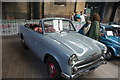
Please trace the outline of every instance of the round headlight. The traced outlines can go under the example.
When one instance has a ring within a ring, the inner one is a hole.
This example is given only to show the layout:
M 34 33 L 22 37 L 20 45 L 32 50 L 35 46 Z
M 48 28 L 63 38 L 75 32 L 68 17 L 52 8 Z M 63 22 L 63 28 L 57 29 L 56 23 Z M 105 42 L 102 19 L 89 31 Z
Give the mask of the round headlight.
M 105 45 L 102 49 L 102 53 L 104 54 L 107 53 L 107 47 Z
M 76 55 L 74 54 L 72 55 L 71 55 L 68 61 L 69 64 L 72 65 L 77 61 L 78 61 L 78 59 Z
M 107 53 L 107 49 L 108 48 L 104 49 L 103 53 Z

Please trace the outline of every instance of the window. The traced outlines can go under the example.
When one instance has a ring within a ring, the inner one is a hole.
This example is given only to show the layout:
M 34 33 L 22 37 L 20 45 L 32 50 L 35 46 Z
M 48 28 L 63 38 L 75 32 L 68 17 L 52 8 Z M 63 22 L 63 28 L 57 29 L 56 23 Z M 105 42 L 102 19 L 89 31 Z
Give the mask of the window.
M 113 32 L 111 31 L 107 31 L 107 36 L 113 36 Z
M 54 5 L 65 6 L 66 6 L 66 0 L 61 0 L 61 2 L 60 2 L 57 0 L 55 0 Z
M 105 27 L 107 36 L 118 36 L 118 31 L 117 30 L 119 29 L 112 27 L 108 27 L 110 28 L 106 28 Z

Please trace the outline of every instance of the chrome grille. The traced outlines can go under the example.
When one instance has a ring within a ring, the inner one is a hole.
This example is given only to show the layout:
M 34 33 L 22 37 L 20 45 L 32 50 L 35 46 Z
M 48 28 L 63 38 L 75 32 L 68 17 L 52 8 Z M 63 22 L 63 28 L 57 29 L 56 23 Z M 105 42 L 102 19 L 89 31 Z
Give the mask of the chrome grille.
M 92 56 L 86 59 L 79 63 L 73 66 L 79 67 L 77 66 L 79 66 L 90 63 L 100 58 L 102 56 L 100 55 L 94 55 L 96 56 Z

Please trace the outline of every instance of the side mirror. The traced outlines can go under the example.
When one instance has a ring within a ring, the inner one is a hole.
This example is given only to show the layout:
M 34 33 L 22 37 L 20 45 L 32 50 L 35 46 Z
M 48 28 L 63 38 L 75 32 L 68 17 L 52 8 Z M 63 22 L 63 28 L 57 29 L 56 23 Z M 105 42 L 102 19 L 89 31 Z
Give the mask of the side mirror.
M 26 27 L 28 27 L 28 24 L 23 25 Z
M 104 33 L 101 33 L 101 36 L 104 36 Z

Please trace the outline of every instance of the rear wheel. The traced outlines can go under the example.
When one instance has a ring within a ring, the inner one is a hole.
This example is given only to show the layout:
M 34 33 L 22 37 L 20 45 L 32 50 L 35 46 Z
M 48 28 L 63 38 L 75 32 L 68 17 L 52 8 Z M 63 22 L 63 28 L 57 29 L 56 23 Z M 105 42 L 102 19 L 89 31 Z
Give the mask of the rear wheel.
M 47 66 L 48 74 L 50 78 L 55 78 L 53 79 L 57 78 L 57 80 L 59 80 L 60 77 L 61 79 L 61 73 L 60 75 L 61 71 L 59 65 L 56 60 L 52 57 L 51 56 L 47 58 Z
M 26 46 L 25 41 L 22 35 L 21 38 L 21 42 L 24 49 L 28 49 L 27 44 Z

